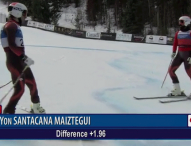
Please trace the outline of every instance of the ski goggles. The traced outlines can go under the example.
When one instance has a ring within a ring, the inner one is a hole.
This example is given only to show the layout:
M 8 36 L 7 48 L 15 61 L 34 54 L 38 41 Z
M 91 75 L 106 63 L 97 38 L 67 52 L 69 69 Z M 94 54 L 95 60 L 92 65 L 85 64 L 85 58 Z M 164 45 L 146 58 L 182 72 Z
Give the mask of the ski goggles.
M 181 24 L 184 24 L 184 20 L 179 20 L 180 25 Z

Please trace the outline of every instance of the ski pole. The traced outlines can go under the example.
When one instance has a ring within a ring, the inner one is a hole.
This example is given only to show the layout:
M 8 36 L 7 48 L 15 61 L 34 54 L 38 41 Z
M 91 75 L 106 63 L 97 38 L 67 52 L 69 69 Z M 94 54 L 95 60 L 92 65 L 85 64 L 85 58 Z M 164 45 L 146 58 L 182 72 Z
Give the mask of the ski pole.
M 1 105 L 3 101 L 6 97 L 12 90 L 16 85 L 19 81 L 20 79 L 23 75 L 25 71 L 29 66 L 28 65 L 26 66 L 25 67 L 20 75 L 15 82 L 11 88 L 4 96 L 0 101 L 0 105 Z
M 0 85 L 0 89 L 4 87 L 10 83 L 13 81 L 11 81 L 7 83 L 1 86 Z
M 165 81 L 169 71 L 169 69 L 173 60 L 174 59 L 171 59 L 167 72 L 162 84 L 161 89 L 163 86 Z

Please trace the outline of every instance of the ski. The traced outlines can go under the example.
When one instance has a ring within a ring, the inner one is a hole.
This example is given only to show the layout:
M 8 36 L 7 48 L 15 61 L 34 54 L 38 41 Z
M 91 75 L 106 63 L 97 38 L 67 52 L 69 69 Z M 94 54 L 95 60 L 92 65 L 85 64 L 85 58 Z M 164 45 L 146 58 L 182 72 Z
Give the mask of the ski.
M 152 99 L 156 99 L 169 98 L 183 98 L 187 96 L 162 96 L 148 97 L 135 97 L 135 96 L 133 97 L 137 100 L 141 100 Z
M 23 106 L 19 105 L 17 105 L 17 108 L 21 110 L 31 114 L 30 110 L 27 108 Z
M 191 100 L 190 98 L 185 97 L 184 99 L 180 99 L 168 100 L 159 100 L 159 102 L 164 104 L 165 103 L 169 103 L 178 102 Z
M 35 113 L 31 112 L 31 110 L 23 106 L 19 105 L 17 105 L 17 108 L 29 114 L 33 114 Z M 46 114 L 45 112 L 44 114 Z

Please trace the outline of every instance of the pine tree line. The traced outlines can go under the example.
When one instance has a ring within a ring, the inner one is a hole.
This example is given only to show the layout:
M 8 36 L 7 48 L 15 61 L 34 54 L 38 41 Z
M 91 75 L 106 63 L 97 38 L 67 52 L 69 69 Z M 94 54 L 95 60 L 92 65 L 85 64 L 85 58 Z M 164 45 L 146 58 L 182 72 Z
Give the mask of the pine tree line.
M 157 34 L 162 35 L 167 35 L 168 33 L 168 28 L 177 28 L 178 26 L 178 20 L 180 16 L 185 15 L 191 16 L 191 0 L 94 0 L 92 3 L 92 0 L 87 0 L 87 17 L 89 21 L 92 24 L 99 23 L 99 21 L 104 22 L 104 24 L 108 14 L 106 11 L 110 10 L 109 9 L 113 11 L 111 18 L 114 18 L 114 25 L 122 29 L 124 33 L 143 34 L 143 31 L 146 24 L 150 27 L 150 34 L 153 34 L 153 27 L 157 27 Z
M 111 23 L 118 28 L 123 30 L 124 33 L 142 34 L 146 24 L 151 29 L 150 34 L 154 33 L 153 32 L 153 27 L 157 27 L 157 34 L 162 35 L 168 35 L 168 28 L 178 28 L 178 18 L 183 15 L 191 15 L 191 0 L 86 0 L 86 13 L 88 24 L 94 26 L 98 24 L 104 25 L 108 25 L 110 28 L 110 23 Z M 60 13 L 62 8 L 70 6 L 71 3 L 75 3 L 76 8 L 80 6 L 82 0 L 17 0 L 23 3 L 29 8 L 29 14 L 33 19 L 37 21 L 46 23 L 57 24 L 60 17 Z M 14 0 L 2 0 L 2 1 L 11 3 Z

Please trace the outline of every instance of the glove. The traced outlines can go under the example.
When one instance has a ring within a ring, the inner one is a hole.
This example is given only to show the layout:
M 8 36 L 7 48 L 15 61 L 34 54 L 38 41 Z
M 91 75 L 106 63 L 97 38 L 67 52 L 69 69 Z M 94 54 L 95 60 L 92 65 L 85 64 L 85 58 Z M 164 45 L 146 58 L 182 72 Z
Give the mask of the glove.
M 33 65 L 34 64 L 34 60 L 30 59 L 32 58 L 27 57 L 24 62 L 29 66 Z
M 176 55 L 176 53 L 172 53 L 171 56 L 172 59 L 174 59 Z
M 24 63 L 25 63 L 29 66 L 33 65 L 34 63 L 34 61 L 32 59 L 25 55 L 22 59 Z

